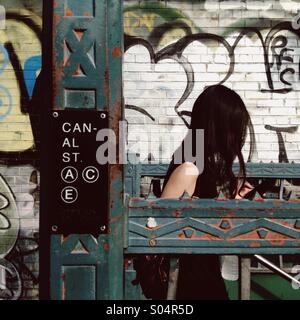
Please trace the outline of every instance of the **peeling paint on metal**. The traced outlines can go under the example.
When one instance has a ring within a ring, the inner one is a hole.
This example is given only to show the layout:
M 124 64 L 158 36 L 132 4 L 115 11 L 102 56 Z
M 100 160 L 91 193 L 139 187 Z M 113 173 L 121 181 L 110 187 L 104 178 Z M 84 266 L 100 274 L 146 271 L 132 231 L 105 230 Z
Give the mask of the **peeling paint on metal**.
M 67 7 L 65 10 L 65 16 L 69 17 L 74 16 L 74 15 L 73 11 L 69 8 Z
M 254 242 L 250 244 L 249 247 L 252 248 L 260 248 L 261 246 L 261 244 L 257 242 Z

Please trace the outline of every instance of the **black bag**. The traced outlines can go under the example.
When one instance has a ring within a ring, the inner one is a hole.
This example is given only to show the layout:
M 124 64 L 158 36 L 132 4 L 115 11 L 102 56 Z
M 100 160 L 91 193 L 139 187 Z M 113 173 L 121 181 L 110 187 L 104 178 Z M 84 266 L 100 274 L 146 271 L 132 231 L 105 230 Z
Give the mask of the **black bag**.
M 133 258 L 133 266 L 136 271 L 136 279 L 131 282 L 135 285 L 140 284 L 143 292 L 146 298 L 150 299 L 159 300 L 165 300 L 167 296 L 168 286 L 168 282 L 170 263 L 169 258 L 165 256 L 161 255 L 140 255 Z

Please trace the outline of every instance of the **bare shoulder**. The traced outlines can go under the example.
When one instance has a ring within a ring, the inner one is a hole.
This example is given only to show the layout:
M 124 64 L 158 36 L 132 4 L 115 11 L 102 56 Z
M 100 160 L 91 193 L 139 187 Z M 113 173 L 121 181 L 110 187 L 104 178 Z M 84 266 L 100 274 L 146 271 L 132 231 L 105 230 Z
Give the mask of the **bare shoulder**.
M 189 162 L 184 162 L 177 167 L 172 173 L 162 193 L 161 197 L 166 198 L 177 198 L 181 196 L 185 191 L 191 196 L 193 195 L 195 188 L 197 179 L 199 175 L 199 171 L 197 167 L 193 163 Z
M 194 163 L 190 162 L 185 162 L 180 165 L 174 170 L 174 175 L 175 173 L 183 177 L 188 177 L 192 179 L 194 179 L 198 177 L 199 175 L 199 171 L 197 167 Z
M 199 175 L 199 171 L 196 165 L 191 162 L 184 162 L 175 169 L 172 174 L 171 177 L 173 181 L 177 181 L 182 184 L 188 185 L 195 182 L 197 179 Z

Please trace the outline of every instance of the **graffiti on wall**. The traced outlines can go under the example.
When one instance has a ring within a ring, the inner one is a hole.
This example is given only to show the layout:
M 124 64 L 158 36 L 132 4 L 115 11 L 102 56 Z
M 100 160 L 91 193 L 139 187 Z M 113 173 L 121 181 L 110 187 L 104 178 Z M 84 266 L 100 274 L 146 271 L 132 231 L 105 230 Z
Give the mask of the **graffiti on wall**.
M 30 149 L 34 147 L 34 142 L 29 115 L 29 104 L 36 78 L 41 68 L 41 20 L 37 17 L 29 19 L 26 11 L 21 10 L 17 12 L 6 12 L 6 28 L 0 31 L 0 130 L 5 133 L 0 142 L 0 152 L 22 152 Z
M 269 19 L 266 8 L 265 19 L 235 22 L 230 28 L 216 28 L 218 33 L 206 32 L 195 27 L 195 23 L 191 21 L 184 26 L 179 23 L 183 20 L 188 21 L 187 16 L 180 14 L 173 9 L 165 6 L 159 6 L 163 14 L 157 15 L 156 20 L 153 17 L 153 5 L 145 5 L 126 8 L 128 13 L 133 11 L 124 22 L 127 26 L 125 40 L 125 96 L 126 106 L 129 122 L 133 119 L 132 127 L 138 124 L 133 112 L 138 112 L 144 115 L 148 126 L 155 125 L 161 121 L 161 114 L 155 110 L 164 106 L 168 109 L 169 121 L 165 121 L 166 125 L 178 125 L 181 129 L 183 124 L 188 128 L 191 106 L 206 85 L 215 84 L 222 84 L 229 85 L 238 92 L 242 90 L 242 97 L 249 109 L 253 123 L 249 125 L 248 161 L 257 161 L 262 158 L 260 154 L 260 143 L 264 142 L 262 133 L 275 133 L 276 139 L 271 142 L 277 143 L 278 150 L 277 155 L 272 152 L 272 161 L 288 162 L 290 145 L 287 148 L 284 135 L 290 135 L 298 132 L 299 117 L 297 118 L 300 62 L 299 38 L 300 32 L 292 26 L 296 21 L 283 21 L 279 19 Z M 142 29 L 140 20 L 145 21 L 147 13 L 152 15 L 152 24 L 148 26 L 148 35 L 138 34 L 135 30 Z M 264 109 L 275 116 L 265 118 L 264 126 L 255 123 L 268 113 L 261 113 Z M 174 17 L 173 23 L 168 20 L 168 27 L 164 28 L 165 23 L 161 21 L 163 16 Z M 272 105 L 279 106 L 283 108 L 273 108 Z M 159 96 L 160 101 L 153 98 Z M 141 82 L 134 86 L 134 82 Z M 134 89 L 138 89 L 135 96 Z M 171 152 L 165 156 L 170 157 Z M 147 79 L 151 84 L 147 85 Z M 157 152 L 159 159 L 161 154 Z M 174 26 L 171 31 L 170 25 Z
M 0 278 L 0 300 L 14 300 L 22 298 L 38 298 L 38 254 L 39 232 L 38 220 L 39 210 L 38 206 L 39 200 L 39 171 L 35 166 L 37 157 L 34 136 L 32 129 L 30 103 L 36 79 L 41 69 L 41 28 L 42 22 L 39 14 L 24 8 L 31 5 L 27 1 L 23 1 L 24 9 L 19 2 L 16 7 L 10 0 L 1 12 L 5 18 L 4 23 L 0 24 L 0 152 Z
M 242 94 L 252 118 L 247 150 L 248 160 L 255 161 L 261 158 L 260 153 L 269 140 L 262 140 L 269 135 L 274 138 L 273 142 L 278 148 L 270 157 L 283 163 L 294 159 L 292 153 L 293 141 L 285 138 L 293 137 L 299 131 L 298 104 L 299 69 L 300 65 L 299 33 L 294 20 L 274 16 L 274 8 L 295 16 L 299 8 L 297 1 L 285 0 L 281 1 L 229 1 L 198 1 L 197 8 L 202 8 L 202 15 L 198 20 L 175 2 L 178 8 L 173 8 L 170 0 L 167 6 L 156 2 L 146 2 L 142 5 L 126 6 L 124 11 L 125 23 L 125 69 L 124 88 L 126 104 L 126 114 L 129 124 L 129 131 L 140 125 L 155 126 L 157 133 L 155 144 L 157 152 L 151 151 L 157 159 L 161 154 L 167 159 L 175 148 L 166 151 L 161 143 L 156 143 L 160 137 L 170 133 L 166 127 L 173 127 L 182 136 L 189 125 L 191 108 L 196 98 L 206 85 L 224 83 Z M 38 283 L 38 267 L 32 268 L 38 249 L 38 213 L 39 171 L 31 162 L 36 156 L 36 143 L 30 116 L 30 100 L 35 82 L 41 67 L 41 17 L 29 8 L 30 1 L 19 1 L 27 3 L 26 7 L 17 10 L 10 9 L 5 12 L 5 25 L 1 19 L 4 11 L 0 11 L 0 159 L 1 165 L 0 170 L 0 299 L 21 299 L 26 287 L 35 288 Z M 218 25 L 217 16 L 222 11 L 222 21 L 230 20 L 226 26 Z M 263 19 L 253 19 L 253 12 L 263 12 Z M 237 12 L 237 17 L 225 17 L 230 10 Z M 247 9 L 250 17 L 239 15 Z M 266 120 L 261 123 L 260 119 L 265 116 Z
M 34 271 L 28 267 L 27 262 L 31 262 L 38 250 L 38 237 L 37 226 L 34 224 L 29 228 L 23 225 L 26 218 L 36 216 L 34 207 L 38 197 L 37 171 L 30 166 L 18 168 L 22 170 L 24 181 L 20 181 L 19 186 L 25 191 L 20 194 L 14 186 L 15 192 L 9 187 L 8 181 L 1 175 L 0 178 L 0 197 L 1 201 L 0 224 L 0 299 L 11 300 L 16 300 L 22 297 L 23 292 L 29 281 L 31 287 L 38 285 L 38 270 Z M 1 167 L 1 171 L 6 173 L 15 172 L 15 168 Z M 29 180 L 26 184 L 26 174 L 31 172 Z M 29 221 L 32 225 L 32 220 Z M 20 177 L 13 177 L 17 179 Z

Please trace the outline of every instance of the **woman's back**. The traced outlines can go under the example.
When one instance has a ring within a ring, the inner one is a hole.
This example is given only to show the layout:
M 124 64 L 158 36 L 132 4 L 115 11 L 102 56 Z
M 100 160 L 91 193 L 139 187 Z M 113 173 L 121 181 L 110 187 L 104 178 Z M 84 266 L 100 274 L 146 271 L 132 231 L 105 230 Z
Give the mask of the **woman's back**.
M 221 275 L 219 257 L 216 255 L 209 255 L 205 254 L 201 255 L 195 255 L 187 254 L 181 256 L 179 260 L 179 271 L 176 300 L 227 300 L 228 297 L 224 282 Z M 193 190 L 189 195 L 201 198 L 212 198 L 216 196 L 216 188 L 213 188 L 206 177 L 198 172 L 197 176 L 193 178 L 196 179 Z M 193 180 L 186 172 L 186 170 L 190 169 L 189 173 L 191 174 L 191 170 L 195 175 L 197 171 L 196 166 L 191 163 L 184 163 L 171 168 L 174 170 L 168 172 L 166 178 L 166 182 L 175 177 L 171 174 L 176 171 L 178 181 L 180 181 L 182 187 L 187 179 Z M 166 196 L 165 188 L 163 189 L 162 197 Z M 166 188 L 167 183 L 163 183 Z M 190 182 L 185 185 L 189 186 Z M 194 165 L 194 172 L 192 169 Z
M 244 187 L 246 180 L 245 166 L 242 151 L 250 121 L 250 116 L 240 96 L 232 90 L 222 85 L 213 85 L 204 90 L 195 101 L 191 115 L 191 121 L 188 134 L 174 154 L 166 176 L 163 188 L 162 197 L 177 198 L 187 191 L 189 195 L 201 198 L 216 198 L 218 186 L 228 198 L 233 198 L 241 197 L 240 190 Z M 180 264 L 177 299 L 228 299 L 224 282 L 221 275 L 219 257 L 215 255 L 187 255 L 180 257 Z M 237 180 L 232 170 L 232 164 L 237 157 L 240 165 L 240 177 L 241 183 Z M 188 174 L 185 169 L 193 167 L 199 168 L 197 176 Z M 199 129 L 204 133 L 204 138 L 198 138 Z M 197 236 L 201 238 L 201 231 L 197 231 Z

